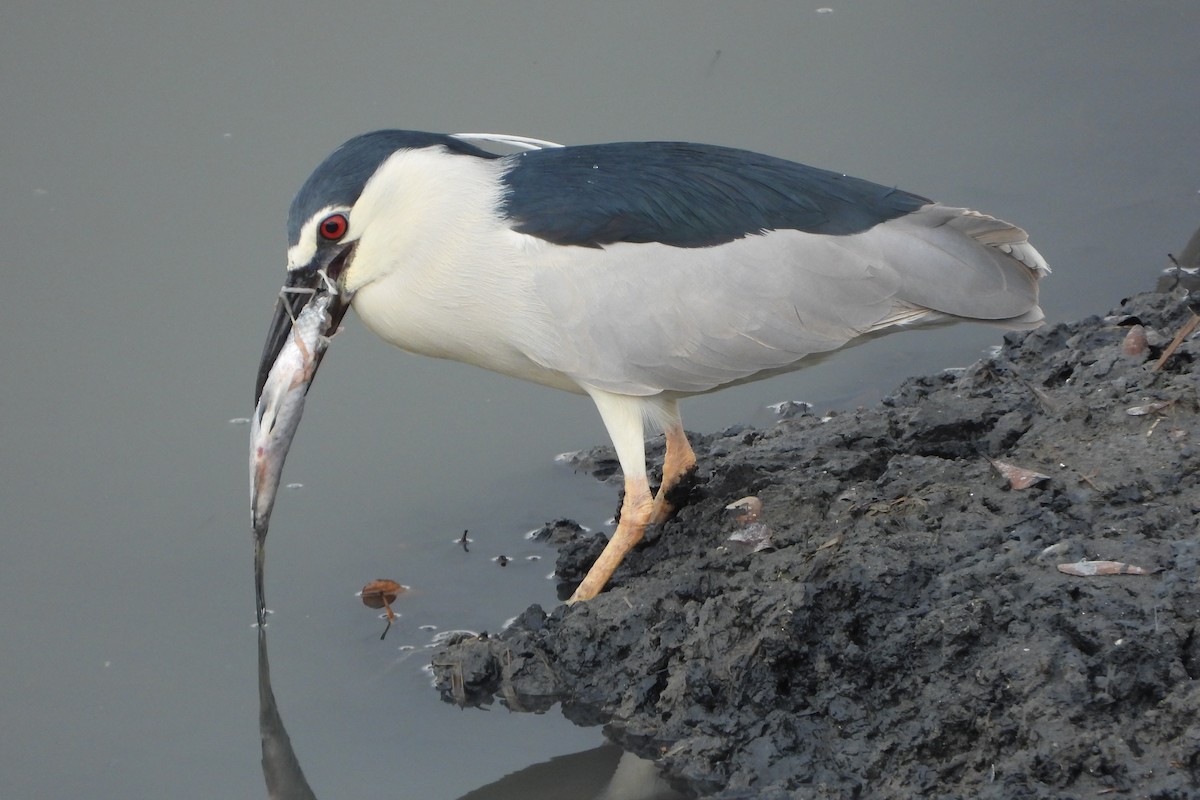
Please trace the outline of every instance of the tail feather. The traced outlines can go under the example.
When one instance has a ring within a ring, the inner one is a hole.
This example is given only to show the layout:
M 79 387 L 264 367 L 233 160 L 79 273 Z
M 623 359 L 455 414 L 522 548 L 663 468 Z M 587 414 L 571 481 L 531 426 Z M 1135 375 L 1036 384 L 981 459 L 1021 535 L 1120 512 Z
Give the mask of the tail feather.
M 1025 230 L 993 217 L 973 210 L 964 209 L 962 214 L 951 219 L 948 224 L 953 228 L 983 244 L 994 247 L 1009 255 L 1036 273 L 1039 278 L 1049 274 L 1050 269 L 1045 259 L 1028 240 L 1028 236 Z

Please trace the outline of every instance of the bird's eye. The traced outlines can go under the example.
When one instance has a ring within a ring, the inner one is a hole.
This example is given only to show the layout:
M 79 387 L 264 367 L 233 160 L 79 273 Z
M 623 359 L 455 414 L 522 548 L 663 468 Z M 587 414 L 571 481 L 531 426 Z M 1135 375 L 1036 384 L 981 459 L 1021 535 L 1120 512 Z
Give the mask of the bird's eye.
M 338 213 L 329 216 L 322 221 L 319 226 L 319 231 L 322 238 L 328 240 L 333 241 L 341 239 L 345 234 L 348 228 L 348 221 L 345 215 Z

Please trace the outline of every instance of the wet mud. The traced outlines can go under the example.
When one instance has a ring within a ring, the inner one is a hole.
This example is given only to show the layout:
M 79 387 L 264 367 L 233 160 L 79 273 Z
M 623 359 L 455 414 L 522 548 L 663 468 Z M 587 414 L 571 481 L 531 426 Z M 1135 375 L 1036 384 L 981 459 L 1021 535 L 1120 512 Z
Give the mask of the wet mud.
M 684 506 L 631 553 L 604 594 L 586 603 L 525 611 L 503 632 L 454 642 L 433 656 L 440 689 L 450 701 L 541 712 L 559 701 L 566 716 L 582 725 L 601 725 L 610 740 L 657 763 L 674 786 L 696 796 L 723 798 L 952 798 L 1200 798 L 1200 436 L 1197 383 L 1200 337 L 1187 338 L 1157 364 L 1194 313 L 1184 292 L 1136 295 L 1101 317 L 1006 335 L 998 353 L 963 370 L 910 379 L 877 407 L 824 416 L 802 414 L 765 429 L 738 428 L 694 440 L 700 464 Z M 578 580 L 601 543 L 568 523 L 551 526 L 563 580 Z M 610 450 L 582 455 L 578 466 L 610 480 L 616 468 Z M 748 495 L 762 501 L 758 517 L 725 507 Z

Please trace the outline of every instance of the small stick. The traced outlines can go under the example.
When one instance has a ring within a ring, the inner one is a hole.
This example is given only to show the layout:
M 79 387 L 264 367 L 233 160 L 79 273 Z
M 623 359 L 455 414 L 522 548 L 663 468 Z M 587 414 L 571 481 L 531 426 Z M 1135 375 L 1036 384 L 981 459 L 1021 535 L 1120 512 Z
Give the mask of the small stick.
M 385 607 L 388 613 L 387 623 L 384 630 L 381 635 L 380 640 L 383 641 L 387 633 L 392 625 L 394 615 L 389 605 L 385 603 Z
M 1200 322 L 1200 316 L 1193 312 L 1189 321 L 1181 328 L 1172 341 L 1167 347 L 1153 367 L 1153 371 L 1159 371 L 1168 359 L 1180 345 L 1184 339 L 1192 333 Z

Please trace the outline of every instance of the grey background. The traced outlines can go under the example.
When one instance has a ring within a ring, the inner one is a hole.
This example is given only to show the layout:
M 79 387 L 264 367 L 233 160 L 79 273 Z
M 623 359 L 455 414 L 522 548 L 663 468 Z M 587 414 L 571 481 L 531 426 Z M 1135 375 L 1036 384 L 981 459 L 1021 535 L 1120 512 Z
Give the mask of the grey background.
M 694 3 L 189 3 L 10 3 L 0 18 L 0 332 L 0 544 L 0 797 L 256 797 L 264 793 L 259 752 L 244 426 L 228 420 L 249 415 L 255 368 L 284 263 L 286 205 L 318 160 L 348 136 L 379 127 L 513 132 L 570 143 L 633 139 L 691 139 L 761 150 L 980 209 L 1024 226 L 1055 269 L 1042 297 L 1052 320 L 1103 312 L 1122 296 L 1147 288 L 1200 222 L 1200 53 L 1195 46 L 1200 10 L 1196 2 L 833 2 L 829 14 L 796 2 Z M 493 630 L 530 602 L 553 603 L 552 554 L 521 534 L 558 515 L 598 528 L 615 509 L 616 492 L 555 465 L 553 455 L 605 441 L 589 403 L 474 369 L 402 355 L 373 339 L 350 316 L 317 381 L 284 479 L 304 486 L 282 494 L 273 521 L 268 574 L 274 690 L 300 760 L 318 796 L 455 797 L 526 765 L 599 744 L 600 732 L 575 728 L 560 717 L 456 710 L 437 701 L 423 671 L 433 627 Z M 685 404 L 685 423 L 697 431 L 768 419 L 764 404 L 805 398 L 824 408 L 872 402 L 907 374 L 972 362 L 999 336 L 993 329 L 962 328 L 890 337 L 808 370 Z M 353 593 L 378 576 L 412 585 L 389 639 Z M 468 555 L 452 541 L 467 527 L 477 541 Z M 489 559 L 503 552 L 515 560 L 503 570 Z

